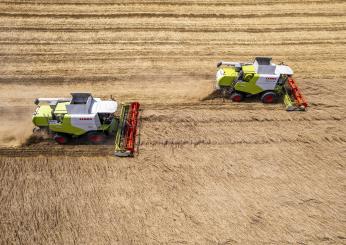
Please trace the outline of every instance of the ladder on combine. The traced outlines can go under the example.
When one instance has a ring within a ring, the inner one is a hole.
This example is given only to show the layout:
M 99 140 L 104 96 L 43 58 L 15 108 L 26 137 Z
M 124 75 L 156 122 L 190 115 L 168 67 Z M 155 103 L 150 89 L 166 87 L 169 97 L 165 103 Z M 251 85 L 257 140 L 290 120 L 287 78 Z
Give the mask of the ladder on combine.
M 118 129 L 115 135 L 115 155 L 122 157 L 133 156 L 135 150 L 137 131 L 140 103 L 136 102 L 126 104 L 122 104 L 121 112 L 120 113 Z
M 286 110 L 289 111 L 294 111 L 296 110 L 305 111 L 308 106 L 307 102 L 306 101 L 302 95 L 295 81 L 292 77 L 288 77 L 288 78 L 287 82 L 289 91 L 285 88 L 284 101 L 285 106 L 286 104 Z

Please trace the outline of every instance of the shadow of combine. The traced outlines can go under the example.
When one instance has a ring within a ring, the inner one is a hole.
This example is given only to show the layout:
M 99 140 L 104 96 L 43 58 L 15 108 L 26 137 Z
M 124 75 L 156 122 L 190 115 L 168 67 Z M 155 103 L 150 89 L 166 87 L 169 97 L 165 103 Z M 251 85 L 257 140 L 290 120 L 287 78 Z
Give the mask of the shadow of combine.
M 248 104 L 261 105 L 265 105 L 261 102 L 260 97 L 260 95 L 251 95 L 245 96 L 245 98 L 240 102 L 233 102 L 230 97 L 222 93 L 223 92 L 219 90 L 215 90 L 206 96 L 200 99 L 200 101 L 211 101 L 216 100 L 221 101 L 226 104 L 228 103 L 237 104 Z M 266 104 L 264 104 L 268 106 L 271 105 L 283 104 L 283 99 L 284 98 L 280 97 L 275 102 Z
M 60 144 L 56 142 L 53 138 L 53 136 L 47 133 L 43 132 L 37 132 L 29 136 L 21 146 L 24 147 L 35 146 L 35 145 L 39 146 L 48 145 L 62 145 L 60 146 L 67 145 L 114 145 L 114 136 L 111 135 L 106 137 L 106 139 L 102 142 L 100 142 L 96 144 L 94 144 L 86 140 L 86 138 L 82 136 L 80 137 L 71 137 L 68 142 L 64 144 Z
M 215 90 L 208 95 L 202 98 L 201 101 L 205 101 L 218 99 L 222 99 L 222 101 L 227 102 L 233 103 L 232 102 L 231 98 L 230 100 L 230 95 L 222 93 L 223 92 L 219 90 Z M 252 103 L 257 102 L 259 101 L 259 97 L 256 95 L 252 95 L 254 96 L 248 96 L 240 103 Z

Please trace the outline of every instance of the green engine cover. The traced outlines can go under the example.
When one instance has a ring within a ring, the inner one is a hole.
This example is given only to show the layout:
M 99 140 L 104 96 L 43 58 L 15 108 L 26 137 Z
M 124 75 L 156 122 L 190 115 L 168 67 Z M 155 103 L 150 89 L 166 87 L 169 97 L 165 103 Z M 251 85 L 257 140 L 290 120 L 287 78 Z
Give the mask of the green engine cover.
M 49 104 L 45 104 L 39 106 L 32 118 L 32 121 L 35 126 L 42 127 L 48 127 L 48 121 L 52 119 L 52 109 Z
M 83 129 L 75 126 L 71 123 L 71 117 L 69 114 L 65 114 L 63 118 L 61 123 L 51 124 L 49 125 L 49 129 L 54 132 L 67 133 L 67 134 L 76 135 L 78 136 L 83 134 L 87 131 Z
M 255 69 L 253 65 L 244 65 L 246 66 L 242 66 L 243 74 L 243 80 L 247 82 L 248 82 L 253 78 L 255 73 Z
M 234 81 L 238 76 L 238 72 L 236 71 L 234 67 L 226 67 L 219 69 L 219 71 L 217 73 L 217 82 L 220 87 L 227 87 L 231 86 Z

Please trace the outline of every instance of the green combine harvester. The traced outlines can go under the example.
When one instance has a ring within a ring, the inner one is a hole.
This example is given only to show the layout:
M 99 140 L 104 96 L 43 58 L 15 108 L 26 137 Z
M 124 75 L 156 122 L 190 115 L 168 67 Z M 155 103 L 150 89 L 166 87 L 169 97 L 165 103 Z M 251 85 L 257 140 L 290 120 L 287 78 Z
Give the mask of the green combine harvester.
M 299 89 L 295 81 L 292 77 L 293 71 L 290 67 L 282 64 L 278 65 L 272 63 L 270 57 L 257 57 L 254 62 L 247 63 L 237 62 L 226 62 L 222 61 L 217 64 L 216 83 L 216 92 L 223 97 L 230 98 L 232 101 L 237 102 L 243 101 L 246 97 L 250 97 L 255 95 L 259 95 L 262 102 L 265 103 L 272 103 L 277 102 L 281 97 L 286 107 L 287 112 L 295 110 L 305 111 L 308 106 Z
M 138 127 L 139 115 L 139 110 L 140 104 L 136 102 L 120 104 L 120 110 L 117 102 L 113 100 L 102 100 L 99 98 L 95 98 L 89 93 L 72 93 L 72 98 L 39 98 L 34 101 L 37 107 L 33 115 L 32 121 L 36 127 L 33 131 L 45 131 L 52 135 L 54 140 L 60 144 L 67 144 L 72 141 L 77 139 L 92 144 L 104 144 L 110 136 L 115 138 L 115 156 L 133 156 L 135 150 Z

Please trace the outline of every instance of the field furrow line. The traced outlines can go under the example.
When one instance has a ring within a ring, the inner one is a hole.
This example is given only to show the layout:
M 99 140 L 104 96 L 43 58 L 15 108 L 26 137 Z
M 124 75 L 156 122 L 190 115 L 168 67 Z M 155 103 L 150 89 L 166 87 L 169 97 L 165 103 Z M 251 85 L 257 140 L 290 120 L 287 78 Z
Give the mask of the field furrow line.
M 230 28 L 210 27 L 211 28 L 189 27 L 184 28 L 182 27 L 156 27 L 158 28 L 150 27 L 96 27 L 88 27 L 84 28 L 76 27 L 0 27 L 0 32 L 8 31 L 9 32 L 26 32 L 30 31 L 45 32 L 70 32 L 74 33 L 85 32 L 106 31 L 111 32 L 132 32 L 136 31 L 145 32 L 172 32 L 195 33 L 216 33 L 231 32 L 235 33 L 239 32 L 244 33 L 261 33 L 284 32 L 311 31 L 324 31 L 328 30 L 333 32 L 344 31 L 346 30 L 346 25 L 339 25 L 341 26 L 326 27 L 322 26 L 310 27 L 289 27 L 257 28 L 246 27 L 242 28 L 234 27 Z
M 31 149 L 21 147 L 15 148 L 0 148 L 0 156 L 17 157 L 21 157 L 40 156 L 38 155 L 47 156 L 57 156 L 80 157 L 84 156 L 88 157 L 97 156 L 103 156 L 112 155 L 112 148 L 103 146 L 94 147 L 94 149 L 71 149 L 69 150 L 65 148 L 60 147 L 56 147 L 52 146 L 49 146 L 49 150 L 42 148 L 35 148 L 37 149 L 29 148 Z
M 141 143 L 141 145 L 146 146 L 159 146 L 157 145 L 166 146 L 187 146 L 210 145 L 217 145 L 221 146 L 236 145 L 257 145 L 280 144 L 284 143 L 297 144 L 321 144 L 325 143 L 334 144 L 339 144 L 346 145 L 346 137 L 331 137 L 325 136 L 318 139 L 314 139 L 306 137 L 288 138 L 274 138 L 274 137 L 254 139 L 230 139 L 232 138 L 216 140 L 206 139 L 175 139 L 153 140 L 149 140 Z
M 127 40 L 121 41 L 58 41 L 44 41 L 16 40 L 0 40 L 0 45 L 20 46 L 35 45 L 49 46 L 54 45 L 115 45 L 119 44 L 134 45 L 142 44 L 140 45 L 154 45 L 171 46 L 176 45 L 178 46 L 183 45 L 190 46 L 225 45 L 234 45 L 251 46 L 255 44 L 258 46 L 264 46 L 273 45 L 277 46 L 298 45 L 322 45 L 329 44 L 338 45 L 342 45 L 346 44 L 345 39 L 341 38 L 337 38 L 335 39 L 331 39 L 323 40 L 319 39 L 305 40 L 299 40 L 277 41 L 250 41 L 246 40 L 242 41 L 230 40 L 227 42 L 218 42 L 210 39 L 210 42 L 202 41 L 150 41 L 146 40 L 140 41 Z
M 191 18 L 224 19 L 236 19 L 243 18 L 247 19 L 264 18 L 278 18 L 282 17 L 282 13 L 276 13 L 247 14 L 236 13 L 232 14 L 212 13 L 202 13 L 198 14 L 190 13 L 163 13 L 141 12 L 116 13 L 102 14 L 94 14 L 90 13 L 80 14 L 82 13 L 75 14 L 59 13 L 61 14 L 51 13 L 39 13 L 7 12 L 1 12 L 0 17 L 27 18 L 55 18 L 64 19 L 68 18 L 73 19 L 82 19 L 105 18 L 167 18 Z M 305 12 L 301 13 L 293 12 L 288 15 L 293 18 L 298 17 L 343 17 L 344 13 L 326 12 L 317 13 Z
M 290 144 L 300 145 L 319 144 L 329 144 L 346 145 L 346 137 L 325 136 L 316 139 L 306 137 L 286 138 L 274 137 L 255 139 L 232 139 L 230 138 L 217 140 L 205 139 L 167 139 L 142 141 L 140 147 L 144 147 L 150 149 L 157 146 L 172 147 L 181 147 L 214 146 L 223 146 L 225 147 L 235 145 L 265 145 Z M 36 147 L 34 145 L 29 148 L 23 147 L 0 147 L 0 157 L 24 157 L 41 156 L 56 156 L 79 157 L 111 156 L 113 155 L 113 147 L 104 145 L 92 146 L 92 148 L 80 146 L 75 147 L 65 146 L 57 146 L 53 143 L 44 147 L 40 146 Z M 46 149 L 49 147 L 49 150 Z
M 84 1 L 61 1 L 57 2 L 41 1 L 32 1 L 28 0 L 24 2 L 20 1 L 0 1 L 0 4 L 4 4 L 13 6 L 20 5 L 30 5 L 35 4 L 35 5 L 60 6 L 130 6 L 137 5 L 146 6 L 144 5 L 153 6 L 202 6 L 211 7 L 224 6 L 228 6 L 231 4 L 227 1 L 219 1 L 216 3 L 213 1 L 171 1 L 167 2 L 159 1 L 128 1 L 106 2 Z M 275 1 L 267 0 L 263 0 L 260 5 L 274 6 L 280 4 L 294 4 L 299 5 L 303 3 L 314 4 L 321 4 L 330 3 L 330 1 L 322 0 L 302 0 L 304 1 L 293 0 L 289 1 L 285 0 Z M 255 1 L 232 1 L 232 6 L 255 6 L 259 3 Z M 343 3 L 343 0 L 333 0 L 334 3 Z
M 141 121 L 148 123 L 160 123 L 165 122 L 175 124 L 197 123 L 200 124 L 210 124 L 215 123 L 220 124 L 243 123 L 252 123 L 250 122 L 256 123 L 260 122 L 262 123 L 285 122 L 316 122 L 321 121 L 325 122 L 340 121 L 345 121 L 346 117 L 333 116 L 325 117 L 314 116 L 312 117 L 301 117 L 289 118 L 267 117 L 259 117 L 253 116 L 249 118 L 239 118 L 235 117 L 225 118 L 212 118 L 204 119 L 196 118 L 189 116 L 182 118 L 175 118 L 171 116 L 162 116 L 145 116 L 141 117 Z

